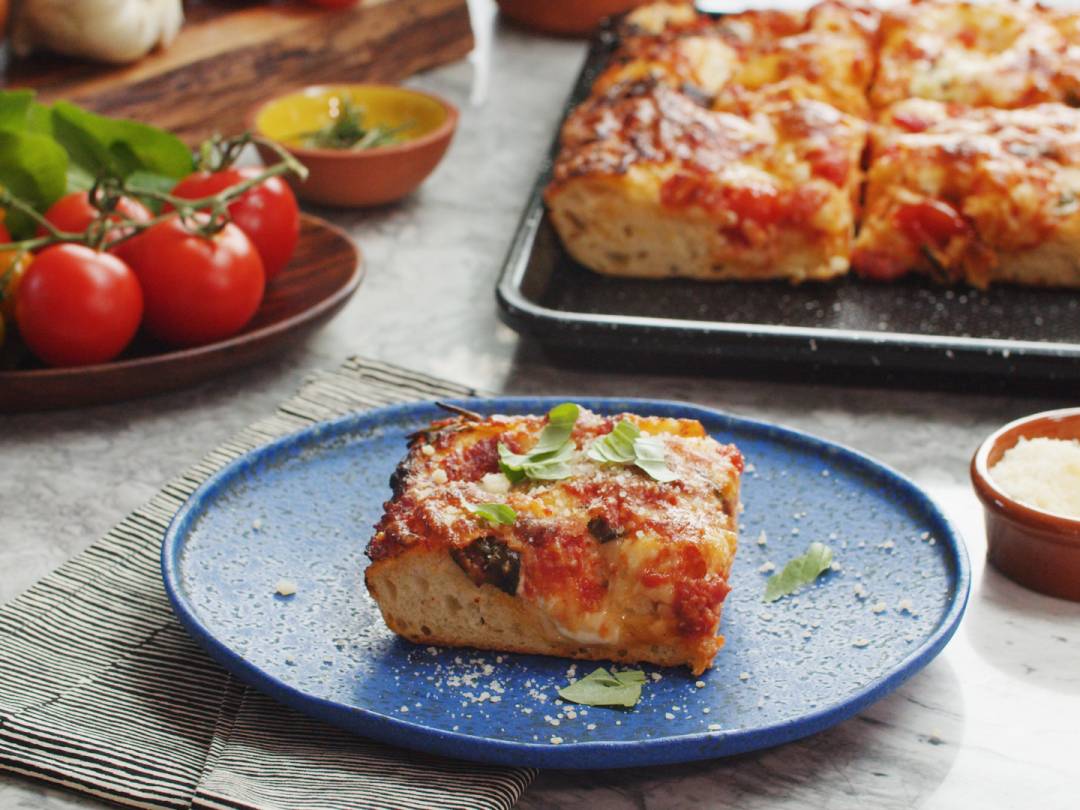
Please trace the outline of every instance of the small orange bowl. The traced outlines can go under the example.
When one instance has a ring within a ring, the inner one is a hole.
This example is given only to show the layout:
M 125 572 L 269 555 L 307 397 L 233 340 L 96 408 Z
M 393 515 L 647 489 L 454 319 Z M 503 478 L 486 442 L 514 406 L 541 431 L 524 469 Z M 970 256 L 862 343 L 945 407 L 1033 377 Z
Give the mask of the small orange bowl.
M 543 32 L 563 36 L 581 36 L 591 33 L 603 19 L 627 11 L 649 0 L 498 0 L 498 5 L 501 13 L 520 25 Z
M 988 561 L 1008 577 L 1030 589 L 1061 598 L 1080 602 L 1080 520 L 1040 509 L 1016 500 L 1000 489 L 993 479 L 992 467 L 1022 438 L 1080 439 L 1080 407 L 1034 414 L 1009 423 L 988 437 L 977 450 L 971 462 L 971 476 L 975 492 L 983 504 L 988 544 Z
M 273 99 L 257 107 L 250 116 L 249 125 L 254 132 L 279 144 L 308 168 L 307 180 L 287 176 L 297 195 L 307 201 L 328 206 L 355 207 L 375 206 L 395 201 L 415 190 L 438 165 L 451 142 L 458 120 L 458 111 L 452 104 L 432 94 L 396 86 L 371 84 L 314 85 Z M 317 148 L 304 146 L 298 136 L 316 131 L 332 121 L 335 99 L 346 97 L 363 112 L 363 126 L 404 127 L 401 142 L 371 148 L 351 149 Z M 257 147 L 264 162 L 272 163 L 278 160 L 272 149 L 260 143 Z

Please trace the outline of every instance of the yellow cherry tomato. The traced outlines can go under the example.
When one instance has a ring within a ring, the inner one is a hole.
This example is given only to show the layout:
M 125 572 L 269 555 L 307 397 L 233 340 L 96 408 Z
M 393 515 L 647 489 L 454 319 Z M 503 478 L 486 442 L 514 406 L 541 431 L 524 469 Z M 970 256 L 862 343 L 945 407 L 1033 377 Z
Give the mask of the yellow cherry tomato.
M 9 325 L 14 324 L 15 320 L 14 312 L 16 292 L 27 269 L 31 263 L 32 257 L 28 251 L 0 251 L 0 315 Z

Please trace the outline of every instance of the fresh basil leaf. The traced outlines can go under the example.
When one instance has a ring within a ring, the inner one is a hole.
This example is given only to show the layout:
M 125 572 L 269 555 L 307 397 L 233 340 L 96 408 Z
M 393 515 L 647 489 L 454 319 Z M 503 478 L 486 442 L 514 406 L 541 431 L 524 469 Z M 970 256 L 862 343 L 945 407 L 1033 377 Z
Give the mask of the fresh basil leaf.
M 574 703 L 591 706 L 612 706 L 633 707 L 640 699 L 645 677 L 642 671 L 631 671 L 611 673 L 603 668 L 598 668 L 588 675 L 569 685 L 560 689 L 558 693 L 563 699 Z
M 68 152 L 72 161 L 94 176 L 108 175 L 124 178 L 139 169 L 178 179 L 190 173 L 194 167 L 191 152 L 181 140 L 170 133 L 133 120 L 108 118 L 91 113 L 67 102 L 60 101 L 53 105 L 51 123 L 54 137 Z
M 500 469 L 513 484 L 527 477 L 536 480 L 560 480 L 571 476 L 570 463 L 575 447 L 570 438 L 580 412 L 579 405 L 567 402 L 552 408 L 548 414 L 548 423 L 542 431 L 535 446 L 527 454 L 516 454 L 500 442 L 498 448 Z
M 814 582 L 818 576 L 830 568 L 833 558 L 833 551 L 827 546 L 817 541 L 811 544 L 805 554 L 789 561 L 779 573 L 773 575 L 767 580 L 764 601 L 771 602 L 794 592 L 803 586 Z
M 12 131 L 23 131 L 27 128 L 29 111 L 33 102 L 34 92 L 27 90 L 16 90 L 12 91 L 0 91 L 0 129 Z
M 512 483 L 516 483 L 526 478 L 537 480 L 560 480 L 571 476 L 570 460 L 573 458 L 574 446 L 569 440 L 556 451 L 535 456 L 531 454 L 515 454 L 502 443 L 498 445 L 500 471 L 507 476 Z
M 636 456 L 634 448 L 634 442 L 640 435 L 640 429 L 633 423 L 624 419 L 619 422 L 612 431 L 593 442 L 586 455 L 591 459 L 603 463 L 615 463 L 626 464 L 633 463 Z
M 587 452 L 587 457 L 600 463 L 634 464 L 654 479 L 663 483 L 678 480 L 678 476 L 666 466 L 665 451 L 662 441 L 657 437 L 642 434 L 640 430 L 634 423 L 624 419 L 615 426 L 612 431 L 593 442 Z
M 494 524 L 509 525 L 513 525 L 516 519 L 516 512 L 509 505 L 498 503 L 482 503 L 475 505 L 467 505 L 467 509 L 471 512 Z
M 526 477 L 523 468 L 528 461 L 528 455 L 514 454 L 507 446 L 500 442 L 497 446 L 500 471 L 510 480 L 512 484 L 518 482 Z
M 52 116 L 52 112 L 49 106 L 33 101 L 29 106 L 26 115 L 26 127 L 27 131 L 45 135 L 53 138 Z
M 67 181 L 66 176 L 68 158 L 63 149 L 50 138 L 36 133 L 0 130 L 0 185 L 38 210 L 43 211 L 65 193 Z M 17 239 L 32 236 L 35 224 L 27 215 L 15 210 L 9 210 L 5 222 L 13 237 Z
M 634 441 L 635 464 L 654 479 L 663 483 L 678 480 L 678 475 L 667 467 L 665 457 L 665 448 L 663 443 L 657 436 L 641 436 Z
M 94 186 L 96 179 L 87 169 L 77 164 L 72 163 L 68 165 L 66 174 L 67 180 L 67 187 L 69 192 L 88 191 Z
M 543 454 L 559 450 L 569 439 L 580 412 L 579 406 L 571 402 L 567 402 L 554 407 L 548 413 L 548 423 L 542 431 L 536 445 L 530 450 L 529 455 L 534 457 Z

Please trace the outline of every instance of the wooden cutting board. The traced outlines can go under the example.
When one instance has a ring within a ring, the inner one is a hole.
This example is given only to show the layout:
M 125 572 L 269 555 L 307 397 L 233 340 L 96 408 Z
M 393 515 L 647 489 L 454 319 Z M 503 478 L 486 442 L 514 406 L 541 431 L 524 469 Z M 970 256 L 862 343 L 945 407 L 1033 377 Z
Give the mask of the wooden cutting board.
M 101 113 L 138 119 L 173 131 L 192 144 L 214 133 L 235 134 L 246 128 L 246 117 L 256 104 L 289 89 L 308 84 L 353 81 L 396 82 L 416 72 L 462 58 L 473 46 L 466 0 L 368 0 L 345 10 L 325 10 L 300 2 L 239 2 L 235 0 L 190 0 L 185 5 L 187 20 L 179 36 L 167 49 L 152 54 L 134 65 L 118 68 L 42 54 L 19 60 L 7 57 L 0 80 L 0 86 L 35 88 L 43 101 L 64 98 Z

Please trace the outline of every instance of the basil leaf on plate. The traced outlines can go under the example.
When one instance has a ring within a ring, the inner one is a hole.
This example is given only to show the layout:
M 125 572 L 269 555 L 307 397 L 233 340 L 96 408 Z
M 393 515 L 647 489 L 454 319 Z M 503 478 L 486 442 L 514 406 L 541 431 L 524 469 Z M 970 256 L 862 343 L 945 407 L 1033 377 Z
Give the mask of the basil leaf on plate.
M 474 505 L 466 505 L 468 510 L 491 523 L 505 525 L 513 525 L 516 519 L 516 512 L 509 505 L 498 503 L 483 503 Z
M 810 544 L 805 554 L 789 561 L 779 573 L 773 575 L 767 580 L 764 601 L 771 602 L 794 592 L 803 586 L 814 582 L 818 576 L 830 568 L 833 560 L 833 551 L 827 546 L 818 542 Z
M 603 668 L 598 668 L 588 675 L 569 685 L 560 689 L 558 693 L 563 699 L 574 703 L 591 706 L 619 706 L 629 708 L 635 706 L 640 699 L 642 687 L 646 679 L 643 671 L 625 671 L 612 673 Z

